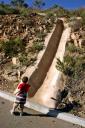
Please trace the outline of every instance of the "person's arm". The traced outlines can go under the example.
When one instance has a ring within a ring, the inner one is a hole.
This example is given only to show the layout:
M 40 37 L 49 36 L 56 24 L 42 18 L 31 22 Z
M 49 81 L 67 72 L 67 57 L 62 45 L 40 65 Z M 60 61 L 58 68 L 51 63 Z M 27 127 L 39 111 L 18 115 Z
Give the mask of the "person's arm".
M 20 89 L 16 88 L 16 90 L 14 92 L 15 95 L 19 93 L 20 91 Z
M 15 95 L 19 93 L 22 87 L 22 83 L 19 83 L 17 87 L 14 92 Z

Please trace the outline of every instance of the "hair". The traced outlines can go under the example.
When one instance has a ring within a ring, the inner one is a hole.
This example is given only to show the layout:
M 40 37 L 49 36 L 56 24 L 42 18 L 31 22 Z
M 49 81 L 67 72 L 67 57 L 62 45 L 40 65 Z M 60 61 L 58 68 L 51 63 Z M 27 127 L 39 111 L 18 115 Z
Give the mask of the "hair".
M 22 82 L 26 83 L 28 81 L 28 77 L 24 76 L 22 79 Z

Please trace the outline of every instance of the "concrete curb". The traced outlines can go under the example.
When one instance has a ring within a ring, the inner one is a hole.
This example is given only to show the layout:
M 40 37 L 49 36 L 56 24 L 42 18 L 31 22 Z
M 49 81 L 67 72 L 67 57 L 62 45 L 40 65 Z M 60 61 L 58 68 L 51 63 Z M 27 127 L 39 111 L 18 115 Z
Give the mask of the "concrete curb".
M 42 105 L 32 102 L 28 102 L 27 100 L 27 104 L 26 102 L 25 107 L 33 109 L 44 114 L 49 114 L 47 115 L 52 116 L 56 118 L 61 119 L 68 122 L 79 125 L 85 127 L 85 119 L 83 118 L 78 117 L 71 114 L 66 113 L 51 109 Z M 5 99 L 13 102 L 15 100 L 15 96 L 12 96 L 12 94 L 2 91 L 0 91 L 0 97 L 4 98 Z

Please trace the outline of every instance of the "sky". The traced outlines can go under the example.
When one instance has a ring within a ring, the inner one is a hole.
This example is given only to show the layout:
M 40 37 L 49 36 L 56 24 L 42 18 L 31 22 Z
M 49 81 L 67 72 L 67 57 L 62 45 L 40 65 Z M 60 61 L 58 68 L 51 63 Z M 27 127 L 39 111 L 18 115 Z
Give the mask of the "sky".
M 46 9 L 53 6 L 55 4 L 59 5 L 67 9 L 76 9 L 81 7 L 85 7 L 85 0 L 44 0 L 45 4 L 46 4 L 44 8 Z M 33 0 L 25 0 L 26 2 L 27 4 L 28 2 L 28 5 L 32 6 Z M 8 3 L 12 0 L 0 0 L 0 2 L 3 1 L 7 3 Z

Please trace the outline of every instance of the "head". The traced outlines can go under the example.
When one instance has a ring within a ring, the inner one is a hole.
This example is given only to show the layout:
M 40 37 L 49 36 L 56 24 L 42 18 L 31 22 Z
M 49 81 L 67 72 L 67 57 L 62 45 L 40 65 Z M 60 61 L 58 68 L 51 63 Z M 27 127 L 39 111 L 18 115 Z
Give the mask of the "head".
M 28 81 L 28 77 L 24 76 L 22 79 L 22 82 L 27 83 Z

